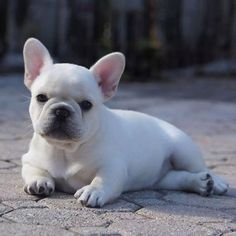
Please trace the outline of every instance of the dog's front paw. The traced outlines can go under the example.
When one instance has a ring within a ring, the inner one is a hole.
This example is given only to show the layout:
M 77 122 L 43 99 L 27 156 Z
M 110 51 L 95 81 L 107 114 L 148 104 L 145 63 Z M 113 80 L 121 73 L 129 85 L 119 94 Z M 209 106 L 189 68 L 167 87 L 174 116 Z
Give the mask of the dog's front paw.
M 47 196 L 53 193 L 55 188 L 55 185 L 54 181 L 48 178 L 40 178 L 36 180 L 35 180 L 30 183 L 25 185 L 24 187 L 24 191 L 29 194 L 36 195 L 43 195 Z
M 87 185 L 78 190 L 77 191 L 74 195 L 75 199 L 76 197 L 80 203 L 88 207 L 101 207 L 105 204 L 106 200 L 106 195 L 104 191 L 98 188 L 94 187 L 90 185 Z

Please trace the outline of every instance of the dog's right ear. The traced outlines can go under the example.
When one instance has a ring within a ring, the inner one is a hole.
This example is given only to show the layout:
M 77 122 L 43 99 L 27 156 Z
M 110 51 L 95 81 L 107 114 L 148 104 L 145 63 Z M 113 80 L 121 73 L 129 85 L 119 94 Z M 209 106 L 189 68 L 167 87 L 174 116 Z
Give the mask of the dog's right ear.
M 38 40 L 34 38 L 29 38 L 25 43 L 23 51 L 24 62 L 25 70 L 25 76 L 24 80 L 25 86 L 29 89 L 30 89 L 33 82 L 38 76 L 44 67 L 52 65 L 53 63 L 49 53 L 45 46 Z

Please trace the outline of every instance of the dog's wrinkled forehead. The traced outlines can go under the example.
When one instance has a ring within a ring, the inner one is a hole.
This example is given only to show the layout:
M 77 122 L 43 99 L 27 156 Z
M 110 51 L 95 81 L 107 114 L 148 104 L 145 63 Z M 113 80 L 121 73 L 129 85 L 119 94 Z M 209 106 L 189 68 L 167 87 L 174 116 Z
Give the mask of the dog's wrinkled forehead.
M 69 98 L 73 98 L 77 99 L 84 98 L 90 98 L 98 101 L 101 96 L 99 92 L 98 85 L 90 71 L 86 67 L 79 66 L 72 64 L 54 64 L 49 67 L 44 69 L 36 80 L 32 87 L 32 94 L 37 94 L 42 93 L 46 94 L 51 97 L 62 97 L 66 99 Z

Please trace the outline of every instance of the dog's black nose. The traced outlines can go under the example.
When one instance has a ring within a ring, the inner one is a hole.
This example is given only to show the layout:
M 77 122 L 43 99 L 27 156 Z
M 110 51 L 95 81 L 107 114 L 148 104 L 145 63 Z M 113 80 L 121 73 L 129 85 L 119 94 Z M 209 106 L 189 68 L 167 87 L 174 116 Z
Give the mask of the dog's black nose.
M 58 119 L 63 120 L 64 120 L 70 116 L 70 111 L 68 109 L 64 108 L 59 108 L 55 109 L 55 114 Z

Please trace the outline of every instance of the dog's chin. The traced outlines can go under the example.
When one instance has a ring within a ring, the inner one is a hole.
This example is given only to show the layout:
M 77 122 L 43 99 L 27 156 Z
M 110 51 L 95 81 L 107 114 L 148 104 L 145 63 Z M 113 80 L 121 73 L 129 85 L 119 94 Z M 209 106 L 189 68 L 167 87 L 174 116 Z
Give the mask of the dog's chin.
M 53 140 L 57 140 L 59 142 L 77 142 L 79 141 L 79 137 L 71 134 L 69 132 L 62 130 L 54 130 L 46 132 L 45 132 L 41 135 L 48 138 L 49 138 Z
M 79 144 L 81 140 L 82 139 L 78 136 L 73 135 L 65 131 L 59 129 L 57 130 L 52 130 L 45 132 L 39 132 L 39 135 L 45 139 L 48 143 L 60 149 L 65 149 L 70 151 L 74 151 Z

